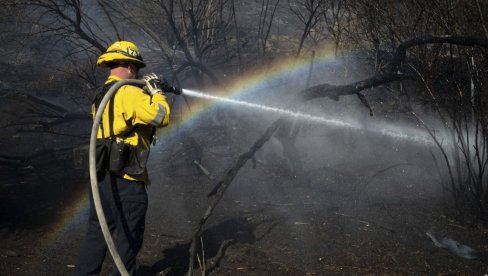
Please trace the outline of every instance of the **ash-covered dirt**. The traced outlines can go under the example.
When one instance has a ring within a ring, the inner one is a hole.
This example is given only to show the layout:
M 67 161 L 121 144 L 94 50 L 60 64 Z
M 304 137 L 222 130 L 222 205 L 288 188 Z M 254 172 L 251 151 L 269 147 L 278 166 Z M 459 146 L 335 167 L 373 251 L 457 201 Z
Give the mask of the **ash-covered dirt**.
M 467 260 L 436 246 L 425 233 L 429 231 L 440 238 L 447 237 L 474 248 L 484 255 L 488 250 L 488 229 L 479 225 L 470 227 L 462 225 L 445 215 L 443 193 L 428 149 L 424 146 L 377 136 L 371 133 L 349 134 L 335 130 L 319 130 L 314 126 L 304 125 L 297 140 L 297 147 L 301 152 L 303 170 L 294 172 L 280 161 L 259 160 L 254 167 L 251 161 L 242 169 L 205 225 L 195 266 L 196 276 L 205 268 L 208 275 L 332 275 L 369 274 L 484 275 L 488 270 L 485 260 Z M 207 194 L 235 161 L 263 131 L 262 126 L 235 128 L 201 124 L 163 141 L 153 149 L 150 162 L 152 185 L 148 188 L 150 197 L 144 244 L 138 256 L 139 275 L 184 275 L 188 269 L 189 243 L 201 217 L 212 200 Z M 80 243 L 84 236 L 87 209 L 72 207 L 77 202 L 84 207 L 89 185 L 86 174 L 65 162 L 56 162 L 15 169 L 2 167 L 3 184 L 1 200 L 0 269 L 2 275 L 70 275 L 73 270 Z M 107 275 L 114 266 L 108 257 L 102 274 Z M 212 180 L 194 164 L 195 159 L 211 173 Z

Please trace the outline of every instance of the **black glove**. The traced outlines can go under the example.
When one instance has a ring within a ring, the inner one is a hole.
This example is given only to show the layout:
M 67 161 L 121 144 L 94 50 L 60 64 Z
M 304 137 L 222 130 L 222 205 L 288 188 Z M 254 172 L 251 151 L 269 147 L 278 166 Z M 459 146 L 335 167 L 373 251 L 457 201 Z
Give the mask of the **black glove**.
M 157 93 L 162 93 L 163 91 L 161 85 L 161 81 L 156 74 L 152 73 L 144 75 L 142 79 L 144 80 L 146 84 L 145 89 L 146 93 L 147 91 L 151 96 Z
M 163 92 L 172 93 L 178 95 L 182 94 L 182 89 L 178 87 L 171 86 L 166 80 L 163 80 L 162 87 Z

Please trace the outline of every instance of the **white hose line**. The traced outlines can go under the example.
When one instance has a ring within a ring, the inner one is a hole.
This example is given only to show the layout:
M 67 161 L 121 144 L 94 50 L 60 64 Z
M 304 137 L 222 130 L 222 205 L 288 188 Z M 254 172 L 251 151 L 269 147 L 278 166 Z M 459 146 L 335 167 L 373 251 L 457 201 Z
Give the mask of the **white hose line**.
M 130 276 L 116 248 L 108 227 L 102 206 L 98 186 L 96 167 L 96 145 L 97 135 L 101 119 L 105 108 L 108 102 L 112 97 L 112 96 L 121 86 L 129 84 L 134 85 L 143 85 L 146 83 L 141 80 L 131 79 L 127 79 L 116 82 L 107 92 L 100 103 L 95 116 L 91 132 L 89 151 L 89 167 L 91 186 L 94 204 L 103 235 L 116 266 L 122 276 Z

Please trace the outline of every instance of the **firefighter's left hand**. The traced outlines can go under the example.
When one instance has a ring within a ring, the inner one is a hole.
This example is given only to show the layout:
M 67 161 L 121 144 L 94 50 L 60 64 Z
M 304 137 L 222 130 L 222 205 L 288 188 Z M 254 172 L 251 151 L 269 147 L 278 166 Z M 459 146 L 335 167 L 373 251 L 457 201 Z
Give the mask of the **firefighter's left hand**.
M 144 80 L 146 84 L 145 89 L 151 96 L 157 93 L 162 93 L 161 82 L 161 81 L 158 76 L 154 73 L 152 73 L 144 75 L 142 79 Z

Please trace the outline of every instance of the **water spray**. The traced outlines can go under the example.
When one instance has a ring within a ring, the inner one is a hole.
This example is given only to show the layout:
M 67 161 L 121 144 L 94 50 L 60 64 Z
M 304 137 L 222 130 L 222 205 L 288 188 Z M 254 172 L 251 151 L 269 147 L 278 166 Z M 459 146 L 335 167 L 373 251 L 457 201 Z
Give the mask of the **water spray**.
M 206 94 L 204 93 L 186 89 L 183 89 L 183 94 L 185 95 L 218 101 L 250 108 L 257 109 L 268 112 L 272 112 L 278 114 L 305 120 L 312 122 L 320 123 L 342 127 L 351 128 L 355 127 L 353 125 L 339 120 L 329 119 L 323 117 L 315 116 L 295 111 L 292 111 L 274 107 L 258 104 L 227 98 Z
M 108 102 L 119 88 L 124 85 L 128 85 L 145 86 L 144 80 L 126 79 L 117 82 L 110 88 L 102 99 L 95 115 L 94 121 L 91 132 L 89 151 L 89 165 L 90 179 L 93 199 L 96 212 L 104 238 L 106 242 L 115 264 L 121 275 L 129 275 L 118 253 L 108 227 L 102 206 L 98 187 L 98 183 L 96 167 L 96 145 L 97 135 L 104 110 Z M 182 94 L 194 97 L 212 100 L 260 110 L 288 116 L 316 123 L 356 130 L 360 130 L 365 129 L 360 124 L 352 122 L 348 122 L 342 119 L 330 119 L 312 115 L 296 111 L 292 111 L 274 107 L 211 95 L 191 90 L 172 87 L 167 86 L 163 91 L 178 94 Z M 399 128 L 390 127 L 390 128 L 378 127 L 377 132 L 391 137 L 411 140 L 428 144 L 434 144 L 428 136 L 419 134 L 411 135 L 407 134 Z
M 292 111 L 260 104 L 212 95 L 187 89 L 183 89 L 182 91 L 184 95 L 221 102 L 236 105 L 247 108 L 257 109 L 265 112 L 269 112 L 290 117 L 304 120 L 308 122 L 321 124 L 354 130 L 365 130 L 364 126 L 357 122 L 353 122 L 342 119 L 327 118 L 308 114 L 297 111 Z M 367 130 L 398 139 L 411 141 L 428 145 L 434 145 L 432 138 L 423 131 L 418 129 L 408 129 L 408 134 L 404 127 L 389 126 L 387 127 L 376 124 L 369 124 Z

